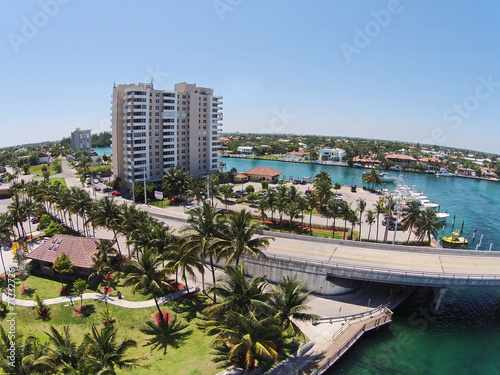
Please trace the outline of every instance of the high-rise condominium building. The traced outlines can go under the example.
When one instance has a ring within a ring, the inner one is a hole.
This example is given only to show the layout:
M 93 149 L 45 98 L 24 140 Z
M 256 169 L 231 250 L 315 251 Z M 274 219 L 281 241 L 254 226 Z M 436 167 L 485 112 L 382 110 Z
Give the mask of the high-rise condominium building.
M 86 151 L 91 152 L 91 130 L 81 130 L 80 128 L 76 128 L 76 130 L 71 133 L 71 146 L 74 152 L 82 151 Z
M 183 82 L 175 85 L 173 91 L 157 90 L 150 84 L 143 83 L 127 85 L 123 84 L 114 87 L 112 98 L 112 152 L 113 174 L 119 177 L 125 186 L 130 187 L 134 181 L 160 181 L 166 170 L 173 167 L 179 166 L 193 177 L 197 178 L 204 174 L 215 172 L 218 168 L 219 142 L 218 138 L 222 123 L 222 96 L 213 96 L 213 89 L 205 88 Z

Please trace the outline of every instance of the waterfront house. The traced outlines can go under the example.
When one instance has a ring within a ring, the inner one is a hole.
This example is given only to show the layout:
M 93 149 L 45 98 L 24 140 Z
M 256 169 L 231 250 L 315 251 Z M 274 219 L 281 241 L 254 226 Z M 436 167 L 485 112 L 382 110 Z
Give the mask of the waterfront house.
M 365 158 L 358 156 L 357 156 L 353 158 L 353 163 L 362 165 L 364 167 L 369 168 L 373 168 L 380 163 L 380 161 L 376 159 L 370 158 L 372 157 Z
M 324 149 L 319 149 L 320 160 L 324 161 L 325 160 L 329 160 L 342 162 L 342 160 L 345 156 L 346 155 L 346 151 L 340 148 L 322 148 Z
M 467 168 L 461 166 L 459 167 L 458 167 L 456 172 L 457 174 L 458 175 L 466 177 L 475 177 L 476 175 L 475 169 Z
M 388 154 L 385 156 L 386 160 L 399 165 L 402 167 L 409 167 L 410 164 L 413 163 L 417 162 L 417 159 L 409 155 L 401 154 Z
M 277 182 L 279 177 L 283 172 L 268 167 L 260 166 L 241 173 L 249 179 L 246 181 L 268 181 L 273 183 Z M 236 180 L 236 175 L 235 180 Z
M 237 152 L 244 155 L 255 155 L 254 148 L 253 146 L 240 146 L 238 147 L 237 148 Z
M 98 251 L 97 246 L 99 243 L 99 239 L 57 234 L 29 253 L 26 257 L 34 261 L 34 269 L 39 268 L 42 274 L 50 275 L 54 275 L 53 264 L 56 258 L 60 256 L 63 252 L 68 256 L 74 265 L 73 270 L 74 275 L 89 276 L 92 272 L 92 257 Z

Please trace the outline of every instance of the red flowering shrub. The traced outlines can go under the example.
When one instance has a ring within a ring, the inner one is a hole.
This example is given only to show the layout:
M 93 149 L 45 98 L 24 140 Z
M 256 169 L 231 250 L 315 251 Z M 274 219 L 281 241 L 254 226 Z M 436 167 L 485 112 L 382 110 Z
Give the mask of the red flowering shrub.
M 172 319 L 171 314 L 165 311 L 162 311 L 162 315 L 161 317 L 159 312 L 154 313 L 152 317 L 157 326 L 170 323 Z

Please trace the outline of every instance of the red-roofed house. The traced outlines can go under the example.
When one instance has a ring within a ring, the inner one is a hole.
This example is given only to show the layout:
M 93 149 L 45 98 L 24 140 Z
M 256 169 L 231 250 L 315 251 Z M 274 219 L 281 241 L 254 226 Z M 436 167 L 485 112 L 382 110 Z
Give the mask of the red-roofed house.
M 99 239 L 58 234 L 45 242 L 27 255 L 27 258 L 37 261 L 41 269 L 42 273 L 49 275 L 55 275 L 52 266 L 56 258 L 63 253 L 67 254 L 74 265 L 73 270 L 75 274 L 83 275 L 87 276 L 91 274 L 92 261 L 92 257 L 97 251 Z
M 408 167 L 411 163 L 416 162 L 417 162 L 417 159 L 409 155 L 401 154 L 388 154 L 385 156 L 386 160 L 387 160 L 400 165 L 401 166 L 403 166 Z
M 261 166 L 254 168 L 245 172 L 242 172 L 242 174 L 248 176 L 250 181 L 261 181 L 266 180 L 272 182 L 277 182 L 279 176 L 283 172 L 267 167 Z

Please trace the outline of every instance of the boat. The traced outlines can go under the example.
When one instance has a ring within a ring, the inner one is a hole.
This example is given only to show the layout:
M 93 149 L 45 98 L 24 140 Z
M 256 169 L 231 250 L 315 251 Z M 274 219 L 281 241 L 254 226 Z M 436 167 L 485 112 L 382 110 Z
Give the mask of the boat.
M 394 176 L 392 176 L 385 172 L 379 173 L 381 182 L 386 183 L 393 183 L 396 181 L 396 177 Z
M 354 163 L 353 166 L 357 168 L 361 168 L 364 166 L 362 164 L 358 163 Z
M 444 245 L 455 246 L 453 245 L 460 246 L 467 245 L 468 241 L 465 237 L 461 236 L 459 232 L 457 231 L 453 231 L 450 237 L 441 237 L 441 241 L 443 245 Z
M 444 212 L 446 213 L 438 212 L 436 214 L 436 221 L 439 222 L 445 222 L 446 220 L 450 215 L 451 214 Z
M 445 168 L 441 168 L 439 172 L 436 173 L 436 177 L 455 177 L 456 175 L 454 173 L 450 172 Z
M 391 170 L 401 172 L 402 170 L 402 168 L 398 165 L 394 166 L 393 166 L 390 168 Z

